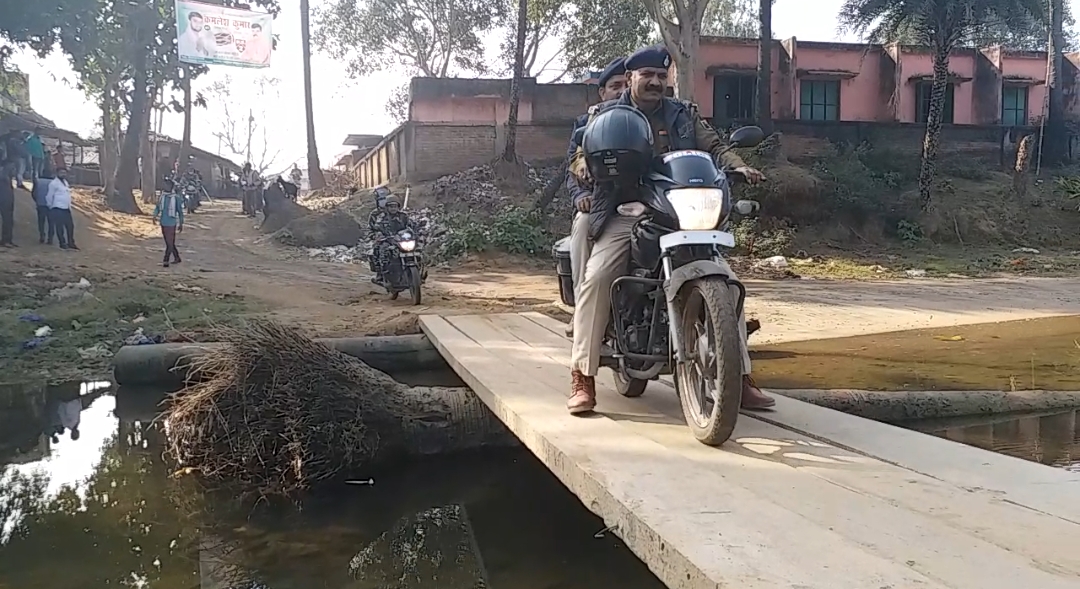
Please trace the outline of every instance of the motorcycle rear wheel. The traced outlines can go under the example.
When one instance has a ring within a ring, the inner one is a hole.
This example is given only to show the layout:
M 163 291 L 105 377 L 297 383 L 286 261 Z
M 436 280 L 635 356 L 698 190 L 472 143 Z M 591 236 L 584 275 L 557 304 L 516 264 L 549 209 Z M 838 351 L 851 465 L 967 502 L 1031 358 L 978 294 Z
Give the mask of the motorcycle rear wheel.
M 409 266 L 407 270 L 412 301 L 413 306 L 421 305 L 422 297 L 421 286 L 422 282 L 420 270 L 414 266 Z
M 647 380 L 636 379 L 628 376 L 617 368 L 613 369 L 615 383 L 617 392 L 621 395 L 628 398 L 634 398 L 639 397 L 644 394 L 648 383 Z
M 677 306 L 684 348 L 687 357 L 676 365 L 675 375 L 680 402 L 687 423 L 697 440 L 709 446 L 719 446 L 728 440 L 732 434 L 738 418 L 742 394 L 742 359 L 735 302 L 729 287 L 721 277 L 711 276 L 688 282 L 681 290 Z

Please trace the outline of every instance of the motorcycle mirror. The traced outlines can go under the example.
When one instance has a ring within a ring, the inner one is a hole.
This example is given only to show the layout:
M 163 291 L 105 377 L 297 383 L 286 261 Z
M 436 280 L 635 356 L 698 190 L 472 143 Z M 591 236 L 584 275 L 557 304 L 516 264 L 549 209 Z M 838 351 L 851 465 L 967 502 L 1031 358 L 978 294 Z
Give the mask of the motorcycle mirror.
M 741 148 L 750 148 L 755 147 L 764 141 L 765 135 L 762 129 L 756 126 L 745 126 L 737 129 L 732 132 L 729 137 L 729 143 L 732 147 Z

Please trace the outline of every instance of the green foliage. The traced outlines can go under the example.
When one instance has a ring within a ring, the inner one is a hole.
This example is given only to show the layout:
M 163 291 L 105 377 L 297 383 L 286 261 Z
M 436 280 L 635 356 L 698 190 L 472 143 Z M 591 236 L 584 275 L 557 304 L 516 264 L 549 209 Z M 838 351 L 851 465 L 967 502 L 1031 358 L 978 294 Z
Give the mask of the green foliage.
M 469 214 L 459 215 L 451 215 L 445 222 L 448 234 L 435 253 L 436 259 L 447 259 L 470 253 L 499 252 L 521 255 L 539 256 L 548 255 L 555 239 L 544 227 L 543 213 L 530 209 L 513 206 L 490 218 L 482 219 Z
M 767 257 L 783 255 L 789 252 L 793 244 L 795 235 L 795 229 L 785 224 L 767 228 L 763 226 L 761 221 L 756 218 L 744 218 L 732 224 L 732 231 L 736 240 L 736 253 L 757 257 Z
M 357 78 L 395 66 L 428 77 L 444 77 L 458 73 L 481 73 L 485 71 L 483 37 L 498 23 L 504 3 L 479 0 L 334 0 L 325 7 L 314 11 L 315 32 L 312 39 L 316 47 L 335 59 L 346 63 L 351 77 Z
M 965 43 L 989 39 L 988 34 L 993 31 L 1026 34 L 1035 23 L 1040 23 L 1043 31 L 1042 36 L 1046 39 L 1047 13 L 1042 0 L 926 0 L 922 1 L 900 0 L 846 0 L 838 16 L 839 23 L 843 29 L 863 35 L 875 42 L 902 41 L 930 46 L 937 50 L 951 49 Z
M 642 0 L 571 0 L 571 16 L 564 25 L 565 31 L 562 41 L 563 54 L 568 71 L 575 76 L 587 71 L 601 68 L 614 58 L 625 56 L 653 40 L 656 33 L 656 25 L 650 20 Z

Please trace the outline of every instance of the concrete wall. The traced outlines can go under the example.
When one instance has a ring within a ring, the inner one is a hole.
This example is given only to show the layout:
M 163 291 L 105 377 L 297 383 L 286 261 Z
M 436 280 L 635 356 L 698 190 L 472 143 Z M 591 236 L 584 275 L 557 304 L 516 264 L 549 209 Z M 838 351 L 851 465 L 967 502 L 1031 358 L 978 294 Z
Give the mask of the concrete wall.
M 510 100 L 510 80 L 503 79 L 429 78 L 413 78 L 410 88 L 410 121 L 420 123 L 504 123 L 508 120 Z M 538 84 L 534 78 L 523 80 L 518 116 L 519 123 L 568 121 L 585 112 L 598 98 L 594 87 L 587 84 Z

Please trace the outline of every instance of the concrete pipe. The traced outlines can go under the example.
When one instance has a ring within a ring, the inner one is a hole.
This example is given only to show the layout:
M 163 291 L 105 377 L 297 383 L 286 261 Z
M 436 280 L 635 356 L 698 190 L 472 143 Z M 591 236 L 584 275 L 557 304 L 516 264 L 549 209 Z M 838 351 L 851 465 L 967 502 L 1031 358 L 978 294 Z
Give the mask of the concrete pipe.
M 328 338 L 315 340 L 336 350 L 359 359 L 406 385 L 465 386 L 430 342 L 425 335 L 405 335 L 401 336 L 339 338 Z M 183 385 L 193 359 L 221 348 L 223 343 L 168 343 L 122 347 L 115 355 L 113 361 L 114 380 L 121 386 L 131 386 L 173 388 Z

